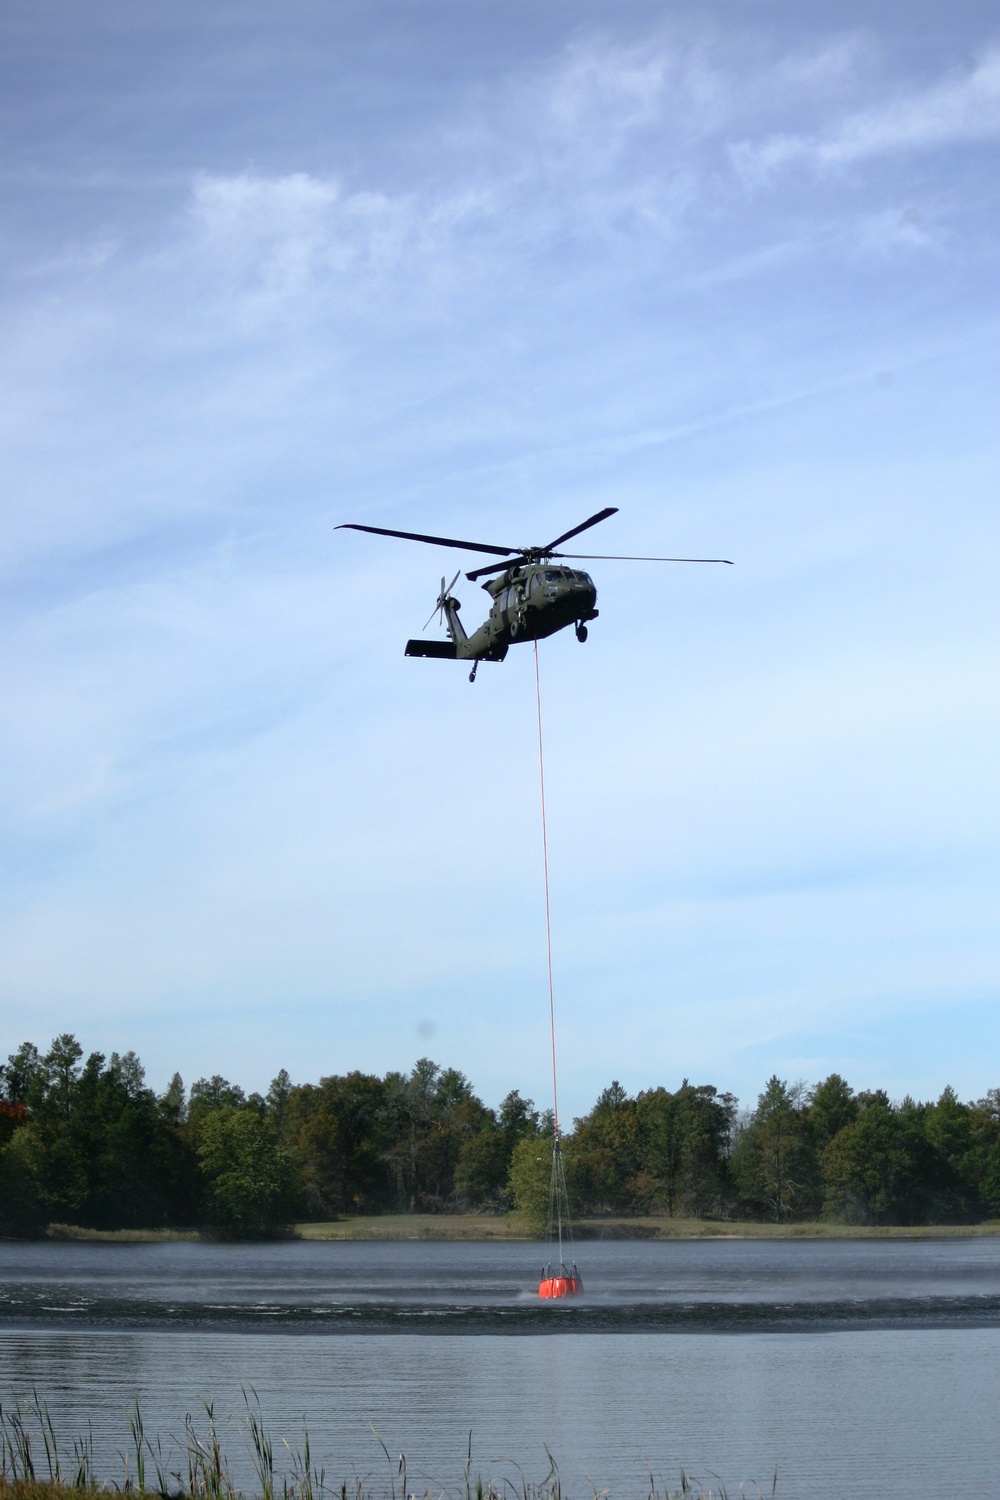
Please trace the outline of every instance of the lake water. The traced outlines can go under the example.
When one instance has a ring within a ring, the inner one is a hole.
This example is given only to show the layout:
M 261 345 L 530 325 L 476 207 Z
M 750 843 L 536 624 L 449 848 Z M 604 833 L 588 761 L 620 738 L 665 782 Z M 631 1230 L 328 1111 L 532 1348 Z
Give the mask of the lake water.
M 118 1479 L 128 1436 L 125 1408 L 138 1397 L 148 1432 L 182 1442 L 186 1413 L 205 1425 L 200 1398 L 212 1399 L 221 1417 L 242 1407 L 241 1386 L 253 1385 L 273 1437 L 297 1440 L 304 1424 L 329 1482 L 366 1474 L 388 1487 L 388 1466 L 369 1423 L 394 1455 L 406 1453 L 412 1489 L 461 1490 L 471 1429 L 474 1471 L 542 1481 L 552 1452 L 571 1500 L 609 1487 L 615 1496 L 648 1492 L 650 1468 L 659 1487 L 678 1485 L 680 1469 L 735 1493 L 756 1481 L 767 1494 L 777 1466 L 779 1496 L 933 1496 L 991 1492 L 1000 1474 L 1000 1239 L 797 1242 L 597 1242 L 578 1250 L 586 1293 L 575 1303 L 538 1302 L 539 1247 L 520 1244 L 292 1243 L 271 1246 L 0 1244 L 0 1397 L 5 1405 L 35 1388 L 48 1403 L 63 1444 L 92 1423 L 99 1471 Z M 236 1476 L 250 1480 L 238 1425 L 222 1423 Z

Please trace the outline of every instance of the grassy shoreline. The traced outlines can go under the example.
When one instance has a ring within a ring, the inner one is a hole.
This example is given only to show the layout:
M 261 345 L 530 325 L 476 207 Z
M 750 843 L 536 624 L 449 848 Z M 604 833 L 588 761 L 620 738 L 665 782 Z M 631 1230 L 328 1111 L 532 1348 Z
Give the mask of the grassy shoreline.
M 652 1216 L 643 1218 L 607 1218 L 578 1220 L 573 1223 L 573 1238 L 578 1244 L 597 1240 L 854 1239 L 973 1237 L 1000 1235 L 1000 1221 L 971 1225 L 863 1227 L 820 1221 L 775 1224 L 750 1221 L 716 1221 Z M 538 1243 L 543 1236 L 528 1232 L 516 1216 L 444 1215 L 387 1215 L 296 1225 L 296 1234 L 307 1240 L 390 1240 L 489 1241 L 506 1240 Z
M 198 1242 L 204 1238 L 198 1230 L 144 1229 L 101 1230 L 78 1226 L 55 1223 L 48 1226 L 45 1238 L 58 1241 L 82 1242 L 135 1243 Z
M 720 1221 L 653 1216 L 641 1218 L 606 1218 L 577 1220 L 572 1229 L 577 1243 L 599 1240 L 830 1240 L 967 1238 L 1000 1235 L 1000 1220 L 971 1225 L 851 1226 L 824 1221 L 773 1223 L 728 1220 Z M 325 1223 L 295 1224 L 292 1237 L 307 1241 L 398 1241 L 513 1242 L 538 1243 L 543 1237 L 526 1229 L 516 1215 L 448 1214 L 358 1216 Z M 46 1234 L 49 1239 L 75 1242 L 128 1243 L 198 1242 L 207 1238 L 195 1230 L 137 1230 L 103 1231 L 53 1223 Z

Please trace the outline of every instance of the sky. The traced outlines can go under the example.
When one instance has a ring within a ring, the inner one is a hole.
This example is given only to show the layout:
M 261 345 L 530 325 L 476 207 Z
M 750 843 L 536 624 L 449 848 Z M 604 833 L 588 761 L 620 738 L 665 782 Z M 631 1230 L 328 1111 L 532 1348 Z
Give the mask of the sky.
M 540 647 L 561 1115 L 581 1115 L 613 1078 L 630 1089 L 710 1082 L 752 1104 L 770 1074 L 933 1098 L 949 1083 L 968 1099 L 1000 1084 L 998 619 L 1000 22 L 987 4 L 585 0 L 242 0 L 232 3 L 7 0 L 0 14 L 0 556 L 3 639 L 0 692 L 0 1054 L 72 1030 L 87 1051 L 137 1050 L 153 1086 L 219 1073 L 259 1090 L 284 1066 L 298 1083 L 349 1070 L 409 1069 L 420 1055 L 463 1070 L 490 1105 L 512 1088 L 549 1103 L 548 1016 L 533 653 L 520 645 L 469 683 L 461 665 L 403 657 L 460 554 L 333 528 L 346 521 L 519 545 L 541 544 L 608 504 L 620 512 L 586 537 L 586 551 L 731 557 L 733 568 L 593 562 L 600 614 L 582 647 L 568 630 Z M 468 629 L 486 615 L 488 597 L 464 579 L 458 591 Z

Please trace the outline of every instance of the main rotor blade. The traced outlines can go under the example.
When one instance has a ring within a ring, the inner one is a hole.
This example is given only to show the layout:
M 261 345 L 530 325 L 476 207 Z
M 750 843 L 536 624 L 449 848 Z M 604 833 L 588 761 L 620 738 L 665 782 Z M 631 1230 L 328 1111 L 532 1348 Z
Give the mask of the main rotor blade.
M 543 565 L 551 559 L 652 561 L 670 563 L 723 564 L 733 566 L 732 560 L 719 558 L 699 558 L 594 554 L 571 554 L 547 551 L 538 561 Z M 523 555 L 511 558 L 504 562 L 490 564 L 466 573 L 466 578 L 473 581 L 489 574 L 515 567 L 533 560 Z
M 567 531 L 556 538 L 542 551 L 549 552 L 563 542 L 610 517 L 618 511 L 618 507 L 607 507 L 572 529 Z
M 516 549 L 476 543 L 433 535 L 420 534 L 354 523 L 342 523 L 333 529 L 351 529 L 374 534 L 389 536 L 431 544 L 446 546 L 464 550 L 471 550 L 500 555 L 514 553 Z
M 603 555 L 587 554 L 571 554 L 559 553 L 552 555 L 579 560 L 616 560 L 649 561 L 680 563 L 717 563 L 729 565 L 733 565 L 732 560 L 717 558 L 650 557 L 646 556 Z
M 490 573 L 497 572 L 520 565 L 522 562 L 526 562 L 527 558 L 523 555 L 510 558 L 503 562 L 491 564 L 466 573 L 466 578 L 472 582 Z

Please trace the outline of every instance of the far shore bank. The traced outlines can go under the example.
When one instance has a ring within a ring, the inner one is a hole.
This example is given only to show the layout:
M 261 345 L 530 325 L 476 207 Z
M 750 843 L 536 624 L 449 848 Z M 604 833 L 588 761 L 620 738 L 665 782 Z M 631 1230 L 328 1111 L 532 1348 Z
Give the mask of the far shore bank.
M 991 1236 L 1000 1235 L 1000 1221 L 971 1225 L 917 1226 L 851 1226 L 823 1221 L 765 1223 L 753 1221 L 705 1220 L 652 1216 L 640 1218 L 599 1218 L 574 1221 L 572 1228 L 574 1241 L 620 1240 L 817 1239 L 922 1238 Z M 538 1242 L 545 1236 L 527 1231 L 516 1216 L 450 1215 L 425 1215 L 415 1214 L 349 1218 L 328 1223 L 298 1224 L 295 1233 L 306 1240 L 364 1240 L 515 1241 Z
M 573 1237 L 578 1243 L 599 1240 L 692 1240 L 917 1239 L 1000 1236 L 1000 1220 L 968 1225 L 855 1226 L 826 1221 L 768 1223 L 755 1221 L 707 1220 L 653 1216 L 624 1218 L 605 1217 L 576 1221 L 573 1226 Z M 539 1242 L 545 1237 L 526 1228 L 516 1215 L 444 1214 L 391 1214 L 351 1217 L 329 1222 L 295 1224 L 287 1237 L 308 1241 L 440 1241 L 489 1242 L 502 1241 Z M 196 1230 L 142 1229 L 105 1231 L 53 1223 L 46 1234 L 48 1239 L 74 1242 L 135 1243 L 200 1242 L 213 1238 Z

